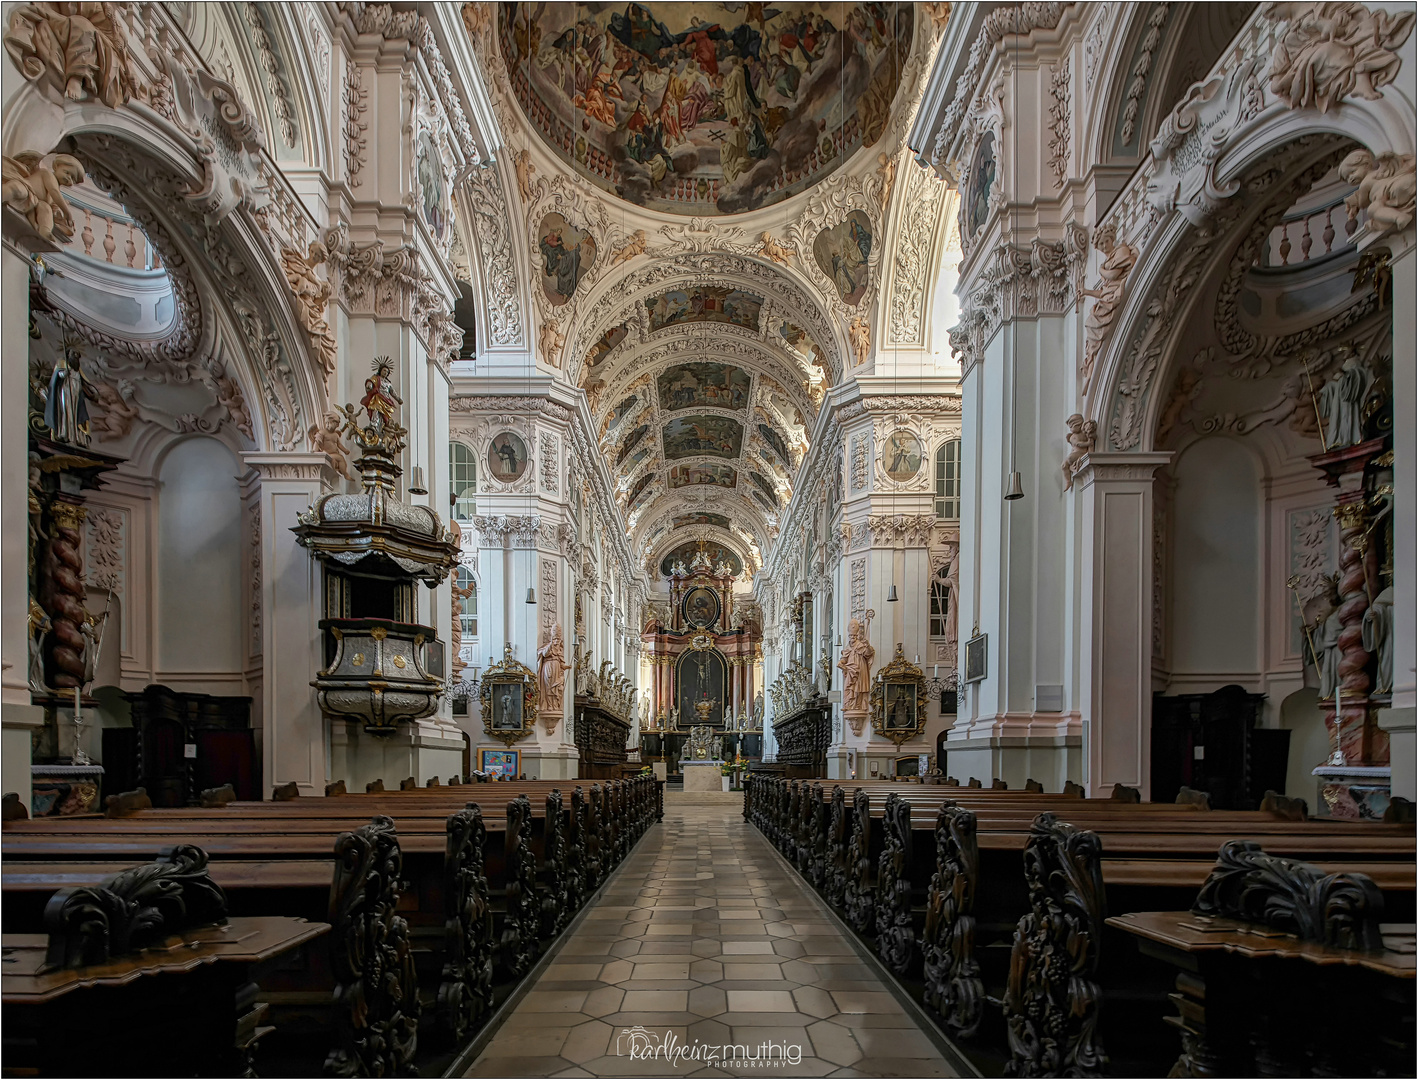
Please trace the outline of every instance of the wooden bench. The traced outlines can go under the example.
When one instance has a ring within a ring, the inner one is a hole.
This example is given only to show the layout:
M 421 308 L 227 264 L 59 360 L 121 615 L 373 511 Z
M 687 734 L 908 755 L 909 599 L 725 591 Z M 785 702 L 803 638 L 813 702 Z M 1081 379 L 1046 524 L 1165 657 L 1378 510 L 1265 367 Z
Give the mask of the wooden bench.
M 1214 866 L 1218 847 L 1233 836 L 1251 837 L 1276 851 L 1317 858 L 1326 871 L 1370 874 L 1404 911 L 1412 913 L 1414 842 L 1412 827 L 1321 821 L 1296 821 L 1266 812 L 1213 812 L 1194 805 L 1134 804 L 1119 800 L 1086 800 L 1070 795 L 881 782 L 855 786 L 849 798 L 840 785 L 754 778 L 746 813 L 860 933 L 872 940 L 885 963 L 920 992 L 955 1038 L 1008 1044 L 1016 1067 L 1031 1075 L 1090 1068 L 1098 1050 L 1098 1000 L 1080 1001 L 1080 989 L 1103 977 L 1117 1020 L 1162 1002 L 1162 989 L 1147 990 L 1124 962 L 1131 951 L 1104 947 L 1103 917 L 1107 910 L 1161 909 L 1187 903 Z M 1054 1060 L 1039 1059 L 1044 1042 L 1032 1025 L 1042 1008 L 1066 1035 Z M 1061 987 L 1046 979 L 1048 956 L 1072 956 L 1074 982 Z M 980 1062 L 989 1069 L 1003 1066 L 1002 1057 L 985 1049 Z M 997 1020 L 984 1008 L 989 999 L 1003 1005 Z M 1125 1040 L 1133 1025 L 1112 1024 Z
M 639 778 L 589 785 L 543 782 L 445 787 L 199 808 L 141 809 L 119 818 L 60 819 L 8 824 L 4 833 L 6 920 L 32 918 L 52 892 L 85 873 L 97 876 L 120 860 L 143 858 L 174 837 L 203 845 L 212 855 L 212 873 L 231 893 L 234 908 L 249 914 L 330 912 L 339 939 L 341 926 L 333 913 L 373 891 L 406 922 L 407 960 L 439 987 L 431 999 L 439 1044 L 455 1046 L 492 1011 L 493 1004 L 533 966 L 545 939 L 558 933 L 654 819 L 658 802 L 653 781 Z M 340 969 L 343 950 L 331 945 L 327 965 L 277 987 L 271 1002 L 297 1016 L 305 1009 L 307 1029 L 320 1025 L 319 1006 L 333 984 L 337 1015 L 341 1015 L 342 987 L 355 986 L 360 974 Z M 384 1065 L 402 1068 L 417 1051 L 407 1020 L 423 1007 L 414 988 L 397 1010 L 402 1028 L 390 1021 L 346 1041 L 340 1062 L 374 1066 L 371 1047 L 383 1043 L 392 1056 Z M 468 796 L 506 795 L 503 807 L 467 805 Z M 337 858 L 331 885 L 331 851 Z M 524 791 L 540 791 L 536 803 Z M 495 976 L 504 993 L 494 994 Z

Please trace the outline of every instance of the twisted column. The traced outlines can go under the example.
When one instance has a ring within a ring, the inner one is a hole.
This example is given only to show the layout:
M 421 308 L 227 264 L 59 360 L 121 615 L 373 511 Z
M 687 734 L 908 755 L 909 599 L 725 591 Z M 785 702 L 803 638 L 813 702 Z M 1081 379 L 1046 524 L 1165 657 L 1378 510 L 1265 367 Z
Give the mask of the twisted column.
M 84 658 L 86 641 L 82 628 L 87 617 L 85 605 L 85 588 L 82 578 L 82 539 L 81 528 L 86 512 L 82 505 L 62 495 L 56 495 L 49 507 L 50 533 L 39 565 L 38 600 L 52 620 L 52 629 L 46 640 L 49 685 L 57 689 L 70 689 L 81 686 L 85 670 Z

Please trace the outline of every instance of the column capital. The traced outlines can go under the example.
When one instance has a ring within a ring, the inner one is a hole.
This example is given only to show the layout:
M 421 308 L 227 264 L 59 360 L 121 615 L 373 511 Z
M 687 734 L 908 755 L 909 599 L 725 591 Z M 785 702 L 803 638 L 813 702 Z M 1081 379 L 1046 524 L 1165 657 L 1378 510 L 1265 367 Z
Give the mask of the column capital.
M 1106 453 L 1094 451 L 1082 457 L 1075 475 L 1075 488 L 1085 488 L 1097 482 L 1151 482 L 1157 470 L 1171 461 L 1174 455 L 1172 451 Z
M 243 462 L 258 473 L 263 483 L 273 481 L 318 482 L 324 487 L 336 490 L 340 479 L 331 465 L 328 456 L 322 452 L 304 452 L 284 453 L 256 451 L 241 454 Z

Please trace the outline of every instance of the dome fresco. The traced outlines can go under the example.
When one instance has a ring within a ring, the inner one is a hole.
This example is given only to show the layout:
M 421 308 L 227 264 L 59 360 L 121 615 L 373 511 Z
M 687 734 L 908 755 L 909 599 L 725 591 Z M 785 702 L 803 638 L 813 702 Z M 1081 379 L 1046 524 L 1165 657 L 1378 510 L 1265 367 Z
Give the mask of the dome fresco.
M 646 208 L 687 215 L 731 214 L 755 210 L 787 199 L 834 172 L 857 149 L 875 144 L 884 130 L 912 40 L 913 4 L 712 4 L 695 2 L 644 4 L 499 4 L 498 39 L 516 96 L 532 124 L 563 160 L 600 187 Z

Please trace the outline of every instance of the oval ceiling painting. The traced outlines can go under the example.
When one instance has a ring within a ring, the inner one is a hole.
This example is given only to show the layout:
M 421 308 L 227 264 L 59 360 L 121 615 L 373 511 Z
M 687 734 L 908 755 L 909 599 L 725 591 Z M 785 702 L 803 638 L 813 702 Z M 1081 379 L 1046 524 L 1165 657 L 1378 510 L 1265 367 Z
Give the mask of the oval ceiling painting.
M 640 206 L 689 215 L 744 213 L 785 200 L 830 174 L 858 148 L 874 144 L 883 132 L 912 41 L 914 5 L 878 3 L 715 4 L 662 2 L 653 4 L 499 4 L 499 44 L 521 108 L 555 152 L 593 182 Z

